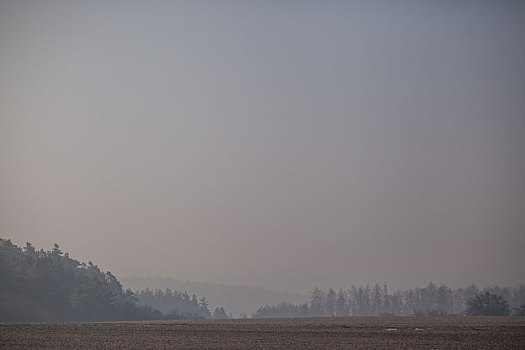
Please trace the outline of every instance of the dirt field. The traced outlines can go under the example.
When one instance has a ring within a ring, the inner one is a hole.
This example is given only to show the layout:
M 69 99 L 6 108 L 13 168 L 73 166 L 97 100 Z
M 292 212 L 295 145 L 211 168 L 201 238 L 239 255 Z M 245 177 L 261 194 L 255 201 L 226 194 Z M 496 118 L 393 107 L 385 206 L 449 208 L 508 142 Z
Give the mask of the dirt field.
M 380 349 L 393 348 L 416 349 L 525 349 L 525 317 L 352 317 L 346 318 L 266 319 L 136 322 L 94 323 L 34 323 L 0 324 L 0 349 L 26 349 L 30 348 L 49 349 L 237 349 Z

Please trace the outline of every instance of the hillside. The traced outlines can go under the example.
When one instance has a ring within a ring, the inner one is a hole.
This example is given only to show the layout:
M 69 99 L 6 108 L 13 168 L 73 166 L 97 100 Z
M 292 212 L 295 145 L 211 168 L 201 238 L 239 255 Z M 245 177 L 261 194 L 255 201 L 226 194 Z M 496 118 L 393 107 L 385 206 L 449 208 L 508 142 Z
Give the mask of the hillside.
M 0 238 L 0 321 L 101 321 L 140 320 L 225 317 L 225 309 L 219 308 L 213 315 L 208 308 L 205 297 L 200 298 L 197 303 L 197 295 L 189 296 L 176 290 L 167 294 L 150 294 L 146 291 L 137 296 L 129 289 L 125 290 L 117 278 L 110 271 L 104 272 L 91 262 L 83 263 L 70 257 L 68 253 L 63 253 L 56 243 L 51 251 L 37 250 L 29 241 L 24 248 L 20 248 L 7 239 Z M 155 304 L 163 306 L 163 310 L 159 311 Z M 159 303 L 158 297 L 162 297 L 163 302 Z

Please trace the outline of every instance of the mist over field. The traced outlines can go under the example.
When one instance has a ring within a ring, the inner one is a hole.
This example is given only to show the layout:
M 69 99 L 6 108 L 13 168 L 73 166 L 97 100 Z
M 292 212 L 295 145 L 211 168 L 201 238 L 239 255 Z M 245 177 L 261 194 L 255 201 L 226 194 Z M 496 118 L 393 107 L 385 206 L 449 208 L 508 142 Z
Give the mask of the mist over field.
M 190 294 L 206 296 L 211 310 L 218 306 L 224 307 L 226 311 L 234 317 L 252 316 L 258 308 L 269 305 L 284 303 L 302 304 L 309 301 L 309 293 L 299 294 L 281 293 L 259 287 L 260 288 L 242 286 L 215 284 L 207 282 L 177 280 L 173 278 L 165 277 L 131 277 L 127 276 L 120 279 L 125 288 L 129 288 L 134 291 L 139 291 L 147 289 L 154 290 L 159 289 L 163 291 L 167 289 L 185 291 Z
M 1 1 L 0 9 L 0 236 L 23 248 L 27 241 L 47 251 L 57 242 L 63 251 L 84 262 L 91 261 L 119 278 L 166 276 L 179 281 L 189 280 L 258 289 L 272 305 L 276 295 L 307 295 L 316 286 L 322 289 L 385 284 L 393 291 L 427 286 L 430 281 L 455 287 L 525 284 L 525 112 L 525 3 L 520 1 L 131 1 Z

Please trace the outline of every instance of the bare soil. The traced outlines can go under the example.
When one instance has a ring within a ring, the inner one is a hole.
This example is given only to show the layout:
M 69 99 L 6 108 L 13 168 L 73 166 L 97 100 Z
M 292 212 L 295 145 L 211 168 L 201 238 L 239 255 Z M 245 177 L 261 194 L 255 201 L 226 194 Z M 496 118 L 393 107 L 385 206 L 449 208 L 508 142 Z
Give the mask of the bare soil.
M 407 349 L 525 349 L 525 317 L 455 317 L 367 317 L 222 320 L 151 321 L 145 322 L 67 323 L 0 323 L 0 349 L 384 349 L 388 348 Z

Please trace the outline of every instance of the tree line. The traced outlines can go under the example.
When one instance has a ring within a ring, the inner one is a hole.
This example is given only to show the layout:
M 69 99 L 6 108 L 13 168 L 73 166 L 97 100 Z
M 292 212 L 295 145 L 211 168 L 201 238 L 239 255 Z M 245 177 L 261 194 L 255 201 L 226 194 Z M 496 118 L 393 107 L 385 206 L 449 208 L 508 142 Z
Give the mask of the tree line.
M 229 317 L 223 307 L 216 307 L 213 313 L 210 311 L 208 303 L 205 297 L 198 298 L 194 293 L 191 297 L 188 293 L 179 291 L 173 291 L 168 288 L 163 291 L 159 289 L 152 290 L 146 287 L 146 289 L 135 292 L 139 305 L 149 306 L 168 314 L 175 311 L 185 318 L 214 318 L 221 319 Z
M 56 243 L 51 251 L 37 250 L 29 241 L 23 249 L 15 245 L 9 240 L 0 238 L 0 321 L 104 321 L 194 318 L 228 318 L 226 311 L 221 306 L 211 312 L 206 299 L 175 290 L 145 289 L 134 293 L 130 289 L 124 290 L 117 278 L 110 272 L 104 272 L 91 262 L 82 263 L 64 254 Z M 346 290 L 322 289 L 314 288 L 309 302 L 302 304 L 285 303 L 260 307 L 254 312 L 253 317 L 359 316 L 380 315 L 427 315 L 502 314 L 525 315 L 525 286 L 505 287 L 493 286 L 481 290 L 474 285 L 464 288 L 454 288 L 430 283 L 425 287 L 389 293 L 387 286 L 352 287 Z
M 317 287 L 312 290 L 309 303 L 300 304 L 284 303 L 273 305 L 268 305 L 258 308 L 252 316 L 256 318 L 267 317 L 295 317 L 372 316 L 384 316 L 388 315 L 397 316 L 419 315 L 436 316 L 445 315 L 486 314 L 488 309 L 494 305 L 498 305 L 499 314 L 525 315 L 525 286 L 505 287 L 494 286 L 486 288 L 482 291 L 474 285 L 464 288 L 450 288 L 444 285 L 437 285 L 431 282 L 426 287 L 397 291 L 390 294 L 386 285 L 382 287 L 378 284 L 374 286 L 357 287 L 353 286 L 348 290 L 339 289 L 336 293 L 334 289 L 323 290 Z
M 187 295 L 180 292 L 161 292 L 163 300 L 176 300 L 182 296 L 183 303 L 175 302 L 168 308 L 157 302 L 161 296 L 156 291 L 150 299 L 150 292 L 144 291 L 137 296 L 130 289 L 124 290 L 117 278 L 110 272 L 104 272 L 91 262 L 82 263 L 63 253 L 56 243 L 51 251 L 37 250 L 29 241 L 22 249 L 8 240 L 0 238 L 0 321 L 98 321 L 176 319 L 190 317 L 212 317 L 205 298 L 201 298 L 196 309 L 192 308 L 196 295 L 186 304 Z M 219 308 L 217 315 L 222 314 Z

